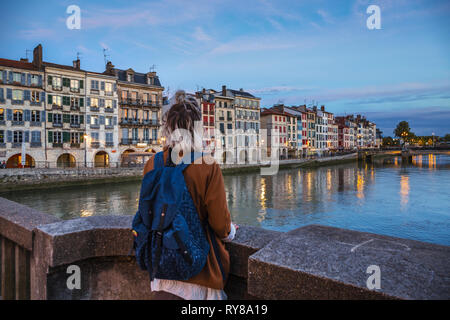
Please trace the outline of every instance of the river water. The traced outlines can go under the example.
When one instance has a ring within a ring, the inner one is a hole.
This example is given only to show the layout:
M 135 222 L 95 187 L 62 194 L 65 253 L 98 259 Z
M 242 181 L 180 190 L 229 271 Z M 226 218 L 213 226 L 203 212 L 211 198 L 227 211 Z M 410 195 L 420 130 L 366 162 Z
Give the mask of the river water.
M 239 224 L 252 225 L 274 230 L 287 231 L 309 224 L 320 224 L 436 243 L 450 246 L 450 155 L 424 155 L 414 157 L 412 164 L 402 165 L 400 157 L 395 157 L 376 161 L 373 165 L 353 163 L 309 169 L 296 169 L 282 170 L 275 176 L 262 176 L 257 173 L 224 176 L 229 208 L 233 221 Z M 82 186 L 43 190 L 13 192 L 0 194 L 4 197 L 65 219 L 98 215 L 115 215 L 134 214 L 137 208 L 140 182 L 126 182 L 113 184 Z

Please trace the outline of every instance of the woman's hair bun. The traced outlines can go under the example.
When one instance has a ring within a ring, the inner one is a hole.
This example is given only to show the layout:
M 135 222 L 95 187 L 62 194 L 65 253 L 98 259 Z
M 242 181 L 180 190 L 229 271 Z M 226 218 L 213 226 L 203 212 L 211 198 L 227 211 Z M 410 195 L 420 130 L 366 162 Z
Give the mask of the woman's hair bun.
M 175 103 L 177 104 L 181 104 L 185 103 L 186 98 L 186 94 L 184 90 L 178 90 L 175 94 Z

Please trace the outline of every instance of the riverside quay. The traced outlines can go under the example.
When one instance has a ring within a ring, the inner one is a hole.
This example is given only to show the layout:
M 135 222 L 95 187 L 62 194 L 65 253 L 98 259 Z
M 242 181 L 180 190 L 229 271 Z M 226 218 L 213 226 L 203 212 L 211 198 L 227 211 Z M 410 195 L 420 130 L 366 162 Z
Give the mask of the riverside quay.
M 163 105 L 168 104 L 168 97 L 163 96 L 164 89 L 156 72 L 139 73 L 130 68 L 118 69 L 108 60 L 104 72 L 100 73 L 81 69 L 80 59 L 75 59 L 71 65 L 62 65 L 44 61 L 42 45 L 38 45 L 33 51 L 33 60 L 24 59 L 16 60 L 0 59 L 0 163 L 4 163 L 7 168 L 28 167 L 46 168 L 65 167 L 106 167 L 123 165 L 125 161 L 138 159 L 142 162 L 145 156 L 162 150 L 162 139 L 160 132 Z M 203 146 L 212 150 L 217 160 L 225 163 L 246 163 L 270 156 L 287 159 L 326 155 L 335 151 L 376 148 L 381 145 L 381 133 L 374 123 L 359 115 L 336 116 L 325 110 L 325 106 L 286 106 L 281 103 L 268 108 L 261 107 L 259 98 L 246 91 L 230 89 L 223 85 L 221 90 L 203 89 L 193 94 L 201 106 L 203 131 Z M 261 136 L 261 129 L 267 130 L 267 136 Z M 275 155 L 269 150 L 277 150 Z

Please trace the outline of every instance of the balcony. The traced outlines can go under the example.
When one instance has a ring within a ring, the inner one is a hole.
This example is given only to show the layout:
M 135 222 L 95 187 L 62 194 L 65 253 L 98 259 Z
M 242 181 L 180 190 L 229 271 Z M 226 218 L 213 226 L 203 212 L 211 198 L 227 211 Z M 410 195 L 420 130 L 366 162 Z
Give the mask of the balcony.
M 78 123 L 70 123 L 70 127 L 73 128 L 80 128 L 80 124 Z
M 90 109 L 91 112 L 99 112 L 100 110 L 101 109 L 97 106 L 91 106 Z
M 22 142 L 16 142 L 12 143 L 12 148 L 21 148 L 22 146 Z
M 114 142 L 112 141 L 106 141 L 105 143 L 105 147 L 114 147 Z
M 24 121 L 14 121 L 13 119 L 12 124 L 14 126 L 22 126 L 24 125 Z
M 6 143 L 0 143 L 0 148 L 6 148 Z
M 30 142 L 30 147 L 35 148 L 41 147 L 42 145 L 42 143 L 40 142 Z
M 110 129 L 114 129 L 114 125 L 105 125 L 105 129 L 109 130 Z
M 93 129 L 99 129 L 100 127 L 100 125 L 98 124 L 90 124 L 90 128 Z
M 91 142 L 90 147 L 93 148 L 99 148 L 100 146 L 100 142 L 93 142 L 95 141 Z
M 114 109 L 112 108 L 106 108 L 103 110 L 107 113 L 114 113 Z
M 31 127 L 41 127 L 42 123 L 43 122 L 37 121 L 31 121 L 30 124 Z
M 80 90 L 81 89 L 77 88 L 70 87 L 70 92 L 77 93 L 81 92 L 80 91 Z
M 222 116 L 220 116 L 219 119 L 219 121 L 224 121 L 225 118 Z
M 79 106 L 71 105 L 70 108 L 71 111 L 80 111 L 80 107 Z
M 24 103 L 24 101 L 22 100 L 17 100 L 11 99 L 11 104 L 16 105 L 23 105 Z
M 40 106 L 43 104 L 39 101 L 30 101 L 30 106 Z
M 108 96 L 113 96 L 113 91 L 105 91 L 105 95 Z
M 122 138 L 120 142 L 121 145 L 129 145 L 131 144 L 131 140 L 129 139 L 124 139 Z
M 93 94 L 99 94 L 99 90 L 97 89 L 90 89 L 90 93 Z
M 62 110 L 63 109 L 62 105 L 52 104 L 52 110 Z
M 0 125 L 6 125 L 6 121 L 4 120 L 0 120 Z
M 71 143 L 70 146 L 72 148 L 80 148 L 80 143 Z
M 52 123 L 53 127 L 58 128 L 62 128 L 63 126 L 63 124 L 62 123 L 54 122 Z
M 63 148 L 63 143 L 52 143 L 52 147 L 55 148 Z

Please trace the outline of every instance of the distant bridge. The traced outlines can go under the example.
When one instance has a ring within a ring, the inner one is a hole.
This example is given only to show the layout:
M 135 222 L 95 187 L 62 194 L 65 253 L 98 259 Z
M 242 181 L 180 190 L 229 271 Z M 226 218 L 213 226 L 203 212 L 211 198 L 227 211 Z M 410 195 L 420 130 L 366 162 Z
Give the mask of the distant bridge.
M 372 162 L 375 157 L 386 156 L 401 156 L 403 162 L 408 162 L 406 163 L 412 162 L 412 158 L 417 155 L 436 154 L 446 154 L 450 155 L 450 150 L 434 149 L 408 149 L 400 150 L 402 149 L 394 150 L 383 150 L 365 149 L 367 150 L 361 149 L 363 150 L 358 150 L 358 161 L 366 162 Z

